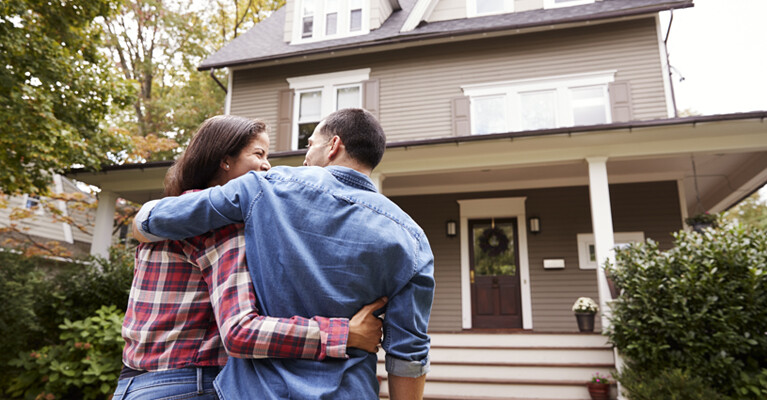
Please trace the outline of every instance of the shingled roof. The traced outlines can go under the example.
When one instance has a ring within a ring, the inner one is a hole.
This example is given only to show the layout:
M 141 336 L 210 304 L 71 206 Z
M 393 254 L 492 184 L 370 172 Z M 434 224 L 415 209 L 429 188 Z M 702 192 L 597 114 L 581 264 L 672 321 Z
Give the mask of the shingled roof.
M 400 0 L 401 10 L 393 12 L 381 27 L 365 35 L 292 45 L 284 41 L 284 28 L 286 7 L 282 7 L 270 16 L 202 62 L 197 69 L 204 70 L 235 66 L 264 61 L 364 47 L 372 47 L 449 36 L 453 37 L 480 33 L 533 28 L 542 26 L 593 21 L 655 13 L 671 9 L 685 8 L 693 5 L 692 0 L 604 0 L 585 5 L 547 9 L 543 9 L 480 17 L 459 19 L 429 23 L 421 22 L 414 30 L 401 32 L 402 26 L 419 1 L 436 1 L 434 0 Z

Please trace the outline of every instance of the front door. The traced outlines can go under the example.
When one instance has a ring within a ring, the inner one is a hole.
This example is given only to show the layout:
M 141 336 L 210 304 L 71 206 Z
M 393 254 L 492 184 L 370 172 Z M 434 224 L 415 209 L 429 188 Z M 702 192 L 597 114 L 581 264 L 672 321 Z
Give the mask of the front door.
M 521 302 L 518 254 L 517 225 L 516 217 L 509 219 L 479 220 L 468 220 L 471 244 L 470 264 L 470 272 L 472 307 L 472 327 L 477 328 L 522 328 Z

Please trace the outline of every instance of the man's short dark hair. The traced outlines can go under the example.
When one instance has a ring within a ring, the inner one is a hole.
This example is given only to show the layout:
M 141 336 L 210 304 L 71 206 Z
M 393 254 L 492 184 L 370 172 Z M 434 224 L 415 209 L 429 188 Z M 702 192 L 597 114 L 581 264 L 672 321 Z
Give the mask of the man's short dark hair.
M 336 111 L 327 116 L 321 132 L 325 137 L 339 136 L 351 158 L 372 169 L 376 167 L 382 159 L 385 149 L 386 139 L 385 134 L 379 122 L 370 112 L 357 108 L 348 108 Z

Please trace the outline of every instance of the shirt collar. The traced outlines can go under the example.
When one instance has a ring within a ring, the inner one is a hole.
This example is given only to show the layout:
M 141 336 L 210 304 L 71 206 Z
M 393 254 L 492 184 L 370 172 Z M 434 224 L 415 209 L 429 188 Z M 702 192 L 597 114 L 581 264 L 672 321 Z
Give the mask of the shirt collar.
M 343 183 L 357 188 L 374 192 L 378 192 L 375 186 L 368 176 L 348 167 L 336 166 L 325 167 L 334 177 Z

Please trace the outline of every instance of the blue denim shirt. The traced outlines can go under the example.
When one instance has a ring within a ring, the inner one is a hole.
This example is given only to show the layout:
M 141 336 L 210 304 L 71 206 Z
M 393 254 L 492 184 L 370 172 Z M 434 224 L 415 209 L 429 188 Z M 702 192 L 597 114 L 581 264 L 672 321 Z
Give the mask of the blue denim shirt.
M 148 203 L 137 218 L 144 234 L 173 239 L 194 236 L 231 223 L 245 221 L 247 262 L 263 314 L 276 317 L 319 315 L 350 318 L 363 306 L 382 296 L 389 296 L 385 315 L 383 348 L 386 352 L 386 370 L 393 375 L 416 378 L 428 372 L 430 340 L 427 329 L 434 292 L 433 255 L 424 232 L 405 212 L 377 191 L 367 176 L 347 167 L 276 167 L 267 172 L 251 172 L 224 185 L 199 192 L 163 199 L 152 207 Z M 292 359 L 264 359 L 248 360 L 231 358 L 215 383 L 223 399 L 264 398 L 287 399 L 377 399 L 376 355 L 349 348 L 349 359 L 335 359 L 322 362 Z

